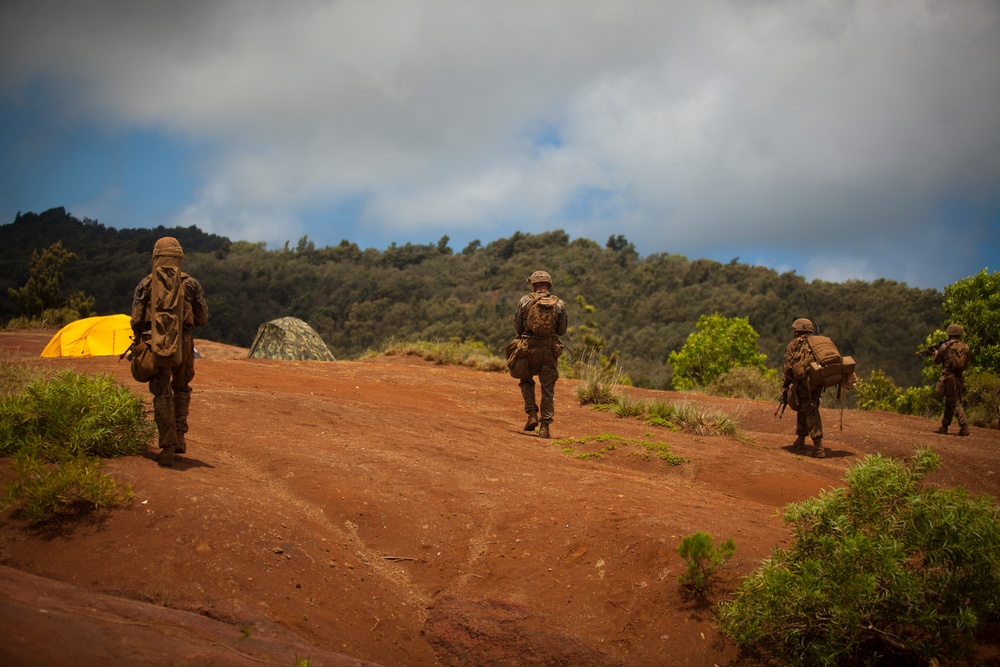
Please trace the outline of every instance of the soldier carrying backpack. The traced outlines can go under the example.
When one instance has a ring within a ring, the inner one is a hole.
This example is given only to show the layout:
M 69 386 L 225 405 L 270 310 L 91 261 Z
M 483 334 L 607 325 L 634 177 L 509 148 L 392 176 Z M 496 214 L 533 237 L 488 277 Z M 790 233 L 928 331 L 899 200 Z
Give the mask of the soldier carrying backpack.
M 552 279 L 546 271 L 534 271 L 527 281 L 532 287 L 532 292 L 522 297 L 519 302 L 514 317 L 514 323 L 517 336 L 507 347 L 509 368 L 512 376 L 520 380 L 519 385 L 524 403 L 524 411 L 529 416 L 523 430 L 533 432 L 537 426 L 539 437 L 550 438 L 549 427 L 554 415 L 554 388 L 558 377 L 557 360 L 564 348 L 558 336 L 566 334 L 568 319 L 566 307 L 562 300 L 549 292 Z M 534 376 L 538 375 L 541 386 L 541 414 L 539 419 L 539 406 L 536 401 Z
M 942 374 L 936 385 L 936 392 L 946 400 L 941 425 L 937 433 L 946 434 L 954 416 L 960 425 L 959 436 L 967 436 L 971 433 L 961 399 L 961 394 L 964 387 L 963 374 L 969 362 L 970 352 L 968 345 L 961 340 L 964 331 L 960 325 L 952 323 L 946 328 L 947 340 L 935 349 L 933 362 L 942 366 Z
M 787 346 L 783 361 L 784 382 L 782 390 L 788 405 L 797 411 L 796 436 L 792 449 L 799 451 L 805 450 L 805 437 L 811 437 L 814 447 L 814 457 L 825 458 L 825 449 L 822 442 L 824 434 L 819 408 L 821 395 L 827 386 L 852 387 L 856 377 L 854 373 L 855 364 L 851 357 L 842 357 L 831 339 L 814 333 L 813 323 L 809 319 L 799 318 L 793 322 L 794 339 Z

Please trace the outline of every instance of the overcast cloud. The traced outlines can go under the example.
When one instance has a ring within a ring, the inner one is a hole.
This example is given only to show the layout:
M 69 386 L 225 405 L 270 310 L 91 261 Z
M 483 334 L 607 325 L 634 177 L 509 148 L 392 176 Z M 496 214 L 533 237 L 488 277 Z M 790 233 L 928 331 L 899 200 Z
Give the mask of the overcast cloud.
M 392 242 L 432 243 L 446 234 L 457 251 L 469 241 L 558 229 L 602 243 L 621 233 L 643 254 L 663 252 L 755 263 L 827 280 L 887 278 L 937 289 L 998 263 L 1000 242 L 1000 4 L 994 0 L 482 1 L 374 0 L 320 1 L 6 2 L 0 10 L 0 223 L 9 223 L 17 212 L 60 206 L 113 227 L 195 225 L 207 231 L 277 247 L 307 234 L 320 247 L 345 239 L 380 249 Z

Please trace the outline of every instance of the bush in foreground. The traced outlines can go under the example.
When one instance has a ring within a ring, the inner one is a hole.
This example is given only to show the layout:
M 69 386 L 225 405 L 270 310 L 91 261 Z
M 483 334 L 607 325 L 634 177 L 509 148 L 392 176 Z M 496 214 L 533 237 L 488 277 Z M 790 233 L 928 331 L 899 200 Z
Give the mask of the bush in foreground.
M 922 485 L 923 476 L 940 466 L 938 456 L 929 450 L 919 450 L 909 465 L 876 454 L 866 458 L 847 473 L 847 487 L 824 493 L 818 498 L 787 506 L 783 519 L 794 526 L 791 547 L 775 550 L 770 559 L 743 581 L 733 599 L 718 607 L 719 628 L 747 652 L 787 664 L 800 665 L 895 664 L 967 655 L 974 647 L 977 632 L 1000 611 L 1000 510 L 989 496 L 968 497 L 962 488 L 942 489 Z
M 52 378 L 37 380 L 0 401 L 0 455 L 14 455 L 17 479 L 9 485 L 2 499 L 2 509 L 19 504 L 24 515 L 34 524 L 67 509 L 74 508 L 96 509 L 130 498 L 130 488 L 118 489 L 113 480 L 103 473 L 100 457 L 114 457 L 137 454 L 144 450 L 153 435 L 154 427 L 145 417 L 141 400 L 106 374 L 92 376 L 66 370 Z

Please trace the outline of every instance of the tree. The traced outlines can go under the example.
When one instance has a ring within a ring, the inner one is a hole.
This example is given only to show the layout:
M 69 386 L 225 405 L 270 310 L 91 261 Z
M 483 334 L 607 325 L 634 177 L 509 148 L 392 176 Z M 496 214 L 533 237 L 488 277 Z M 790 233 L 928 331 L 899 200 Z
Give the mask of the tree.
M 58 241 L 40 252 L 37 250 L 33 251 L 28 281 L 23 287 L 16 289 L 8 288 L 8 295 L 14 303 L 19 315 L 30 318 L 40 317 L 46 309 L 59 307 L 59 289 L 63 279 L 63 270 L 66 264 L 77 259 L 77 255 L 62 247 L 62 241 Z
M 945 288 L 943 308 L 947 321 L 943 324 L 957 323 L 963 326 L 964 330 L 963 340 L 969 345 L 972 351 L 970 366 L 967 370 L 970 374 L 987 370 L 1000 375 L 1000 272 L 989 273 L 984 269 L 977 274 L 961 280 Z
M 697 331 L 689 335 L 681 351 L 672 351 L 667 360 L 673 369 L 672 384 L 676 389 L 685 390 L 707 386 L 733 367 L 753 367 L 765 371 L 766 355 L 757 351 L 758 334 L 749 323 L 748 318 L 728 318 L 717 313 L 699 317 L 696 326 Z

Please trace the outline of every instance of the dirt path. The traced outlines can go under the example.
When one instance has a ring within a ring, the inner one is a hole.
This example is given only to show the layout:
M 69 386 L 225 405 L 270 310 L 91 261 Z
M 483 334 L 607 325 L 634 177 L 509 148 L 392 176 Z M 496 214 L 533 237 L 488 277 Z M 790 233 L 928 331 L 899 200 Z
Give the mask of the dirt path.
M 766 403 L 636 390 L 635 394 L 690 403 L 738 415 L 746 439 L 680 434 L 575 405 L 572 381 L 559 381 L 552 441 L 524 434 L 516 382 L 507 377 L 400 357 L 329 363 L 246 360 L 240 350 L 200 340 L 187 454 L 174 469 L 160 468 L 147 456 L 108 461 L 109 472 L 135 489 L 133 504 L 59 531 L 31 532 L 7 511 L 0 520 L 0 610 L 7 664 L 56 664 L 60 646 L 80 659 L 80 645 L 139 664 L 178 664 L 177 656 L 201 655 L 199 664 L 293 664 L 296 657 L 310 657 L 310 664 L 453 665 L 731 665 L 737 653 L 716 634 L 709 609 L 681 598 L 676 579 L 684 566 L 675 549 L 681 537 L 700 530 L 738 542 L 729 580 L 745 574 L 788 536 L 775 510 L 841 484 L 845 469 L 870 451 L 905 456 L 928 445 L 940 453 L 945 467 L 932 479 L 1000 497 L 1000 433 L 975 428 L 969 439 L 937 435 L 930 420 L 879 413 L 847 412 L 838 431 L 839 412 L 823 409 L 830 459 L 807 459 L 790 453 L 794 414 L 777 421 Z M 36 357 L 52 333 L 0 333 L 0 359 L 111 374 L 146 396 L 115 358 L 41 360 Z M 674 467 L 647 453 L 641 441 L 663 442 L 687 461 Z M 58 646 L 46 644 L 40 628 L 68 637 Z M 566 449 L 604 453 L 598 461 L 567 455 Z M 29 574 L 46 578 L 45 585 L 24 583 Z

